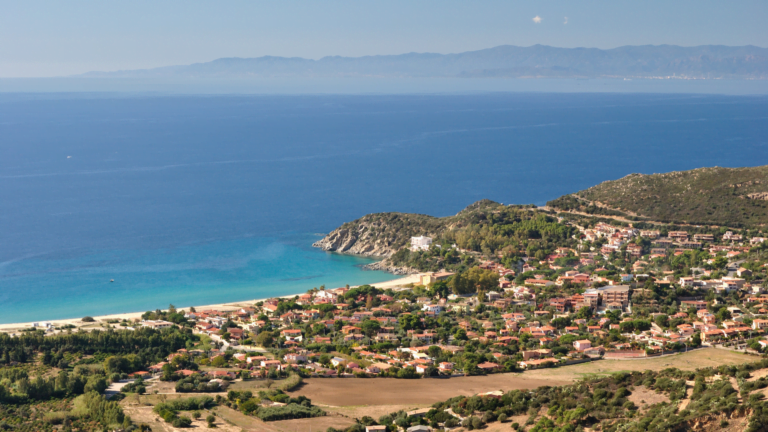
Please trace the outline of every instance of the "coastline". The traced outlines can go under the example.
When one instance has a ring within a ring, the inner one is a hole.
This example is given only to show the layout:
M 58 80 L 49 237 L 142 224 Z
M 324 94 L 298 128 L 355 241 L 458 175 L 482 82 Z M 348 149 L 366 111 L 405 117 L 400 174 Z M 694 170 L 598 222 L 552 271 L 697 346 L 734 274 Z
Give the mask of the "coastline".
M 132 320 L 141 317 L 146 311 L 140 312 L 130 312 L 93 316 L 95 322 L 83 322 L 82 318 L 76 318 L 52 320 L 40 320 L 31 322 L 0 324 L 0 332 L 9 333 L 33 327 L 33 323 L 51 323 L 54 327 L 58 327 L 68 325 L 73 325 L 77 328 L 93 326 L 100 329 L 100 324 L 110 320 Z M 233 310 L 240 307 L 251 306 L 255 303 L 274 297 L 264 298 L 198 306 L 194 305 L 182 307 L 178 307 L 179 310 L 186 309 L 193 307 L 197 310 L 204 310 L 208 309 L 221 310 Z M 370 284 L 372 286 L 382 289 L 392 288 L 419 281 L 421 274 L 412 274 L 407 276 L 397 278 L 383 282 Z M 276 298 L 291 298 L 304 293 L 295 293 L 282 296 Z M 356 284 L 354 287 L 361 286 Z

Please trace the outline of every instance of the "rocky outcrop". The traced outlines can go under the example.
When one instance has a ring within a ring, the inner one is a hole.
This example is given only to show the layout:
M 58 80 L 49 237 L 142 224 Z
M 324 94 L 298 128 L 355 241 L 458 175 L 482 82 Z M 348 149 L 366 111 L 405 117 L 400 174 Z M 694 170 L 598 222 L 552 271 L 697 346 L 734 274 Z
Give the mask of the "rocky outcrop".
M 481 200 L 469 206 L 454 216 L 440 218 L 419 214 L 399 213 L 395 212 L 370 214 L 351 222 L 344 224 L 313 244 L 313 246 L 328 251 L 386 258 L 391 256 L 399 250 L 410 245 L 410 238 L 414 236 L 426 236 L 434 238 L 438 238 L 447 230 L 456 228 L 472 221 L 476 218 L 485 217 L 485 213 L 492 211 L 502 205 L 489 200 Z
M 388 257 L 395 253 L 399 248 L 395 247 L 391 242 L 385 240 L 373 238 L 370 234 L 371 228 L 363 224 L 359 224 L 349 227 L 341 227 L 328 234 L 322 239 L 312 245 L 323 250 L 344 253 L 376 257 Z
M 392 264 L 389 259 L 386 259 L 381 261 L 365 265 L 362 269 L 369 270 L 375 270 L 387 272 L 396 275 L 407 275 L 416 274 L 420 272 L 415 269 L 407 267 L 401 267 L 393 265 Z

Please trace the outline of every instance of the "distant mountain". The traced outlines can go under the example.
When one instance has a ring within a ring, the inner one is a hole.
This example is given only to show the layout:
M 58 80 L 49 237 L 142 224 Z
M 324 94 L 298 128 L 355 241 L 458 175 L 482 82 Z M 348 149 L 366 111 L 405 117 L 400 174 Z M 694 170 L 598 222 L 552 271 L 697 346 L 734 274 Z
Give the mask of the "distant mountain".
M 205 78 L 293 77 L 438 77 L 565 78 L 665 78 L 712 79 L 768 79 L 768 49 L 752 46 L 733 47 L 712 45 L 692 47 L 683 47 L 670 45 L 650 46 L 627 46 L 604 50 L 593 48 L 561 48 L 539 45 L 524 47 L 506 45 L 488 49 L 453 54 L 413 53 L 397 55 L 354 57 L 330 56 L 317 60 L 268 56 L 256 58 L 222 58 L 210 62 L 181 66 L 171 66 L 152 69 L 109 72 L 90 72 L 81 76 L 92 77 L 182 77 Z
M 764 227 L 768 221 L 768 166 L 745 168 L 725 168 L 717 167 L 650 175 L 632 174 L 618 180 L 604 182 L 588 189 L 550 201 L 547 205 L 557 210 L 585 212 L 590 214 L 625 217 L 638 220 L 646 219 L 670 223 L 682 223 L 706 225 L 719 225 L 733 227 Z

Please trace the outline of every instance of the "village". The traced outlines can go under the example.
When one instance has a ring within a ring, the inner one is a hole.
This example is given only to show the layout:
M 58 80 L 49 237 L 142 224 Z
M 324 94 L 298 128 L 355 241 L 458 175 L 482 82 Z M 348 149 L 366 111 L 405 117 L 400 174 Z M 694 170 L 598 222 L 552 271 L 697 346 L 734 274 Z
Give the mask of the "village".
M 481 262 L 479 269 L 497 274 L 498 285 L 495 289 L 468 294 L 455 294 L 450 291 L 451 272 L 422 273 L 417 283 L 382 290 L 369 286 L 313 289 L 295 297 L 264 300 L 235 310 L 184 310 L 184 324 L 152 319 L 130 324 L 159 329 L 172 326 L 188 326 L 218 347 L 210 351 L 182 350 L 137 375 L 160 374 L 169 364 L 180 378 L 201 372 L 182 368 L 174 357 L 191 357 L 201 365 L 229 366 L 257 378 L 294 372 L 306 377 L 373 377 L 462 376 L 526 370 L 603 359 L 651 357 L 715 345 L 757 353 L 768 346 L 762 338 L 768 326 L 768 295 L 763 294 L 764 261 L 747 259 L 750 249 L 766 241 L 761 237 L 745 238 L 728 230 L 720 236 L 672 231 L 663 236 L 659 232 L 599 223 L 591 229 L 580 228 L 579 249 L 560 248 L 542 260 L 524 257 L 517 268 L 509 269 L 494 261 Z M 701 267 L 665 270 L 672 259 L 691 254 L 708 254 Z M 431 247 L 431 238 L 413 237 L 411 250 L 425 250 Z M 233 378 L 240 373 L 214 370 L 208 378 Z

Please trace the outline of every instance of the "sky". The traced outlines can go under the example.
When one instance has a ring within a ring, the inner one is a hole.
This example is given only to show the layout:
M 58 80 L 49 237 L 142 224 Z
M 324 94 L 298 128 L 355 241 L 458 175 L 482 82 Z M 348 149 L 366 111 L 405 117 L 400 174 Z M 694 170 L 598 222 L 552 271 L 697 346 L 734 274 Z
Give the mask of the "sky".
M 453 53 L 487 48 L 507 44 L 525 46 L 540 44 L 562 47 L 583 47 L 612 48 L 625 45 L 668 44 L 690 46 L 711 44 L 768 46 L 768 34 L 765 24 L 768 14 L 768 3 L 764 0 L 741 0 L 734 2 L 699 0 L 591 1 L 440 0 L 300 1 L 295 0 L 206 2 L 185 0 L 152 1 L 136 0 L 117 2 L 74 0 L 48 0 L 30 1 L 0 0 L 0 77 L 40 77 L 63 76 L 87 72 L 148 68 L 208 61 L 224 57 L 256 57 L 268 55 L 317 59 L 328 55 L 355 56 L 417 52 Z

